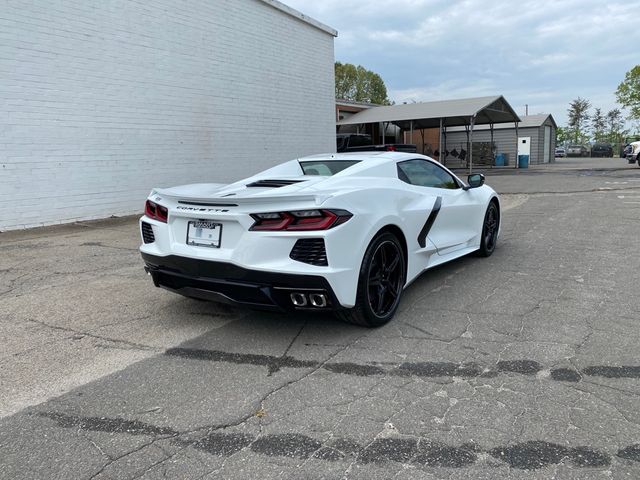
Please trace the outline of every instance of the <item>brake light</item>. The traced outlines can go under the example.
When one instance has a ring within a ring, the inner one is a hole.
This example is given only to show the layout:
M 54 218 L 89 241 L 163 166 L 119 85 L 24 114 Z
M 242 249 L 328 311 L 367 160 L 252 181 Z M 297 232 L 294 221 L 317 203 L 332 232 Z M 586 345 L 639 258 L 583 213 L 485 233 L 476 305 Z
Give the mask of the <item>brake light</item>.
M 352 217 L 351 213 L 345 210 L 306 210 L 283 212 L 256 213 L 251 215 L 255 222 L 250 229 L 254 231 L 302 231 L 325 230 L 332 228 L 346 222 Z
M 164 223 L 167 223 L 168 215 L 168 209 L 165 207 L 155 203 L 149 200 L 147 200 L 145 204 L 145 215 L 150 218 L 157 220 Z
M 388 145 L 386 149 L 388 151 L 396 151 L 396 147 L 393 145 Z

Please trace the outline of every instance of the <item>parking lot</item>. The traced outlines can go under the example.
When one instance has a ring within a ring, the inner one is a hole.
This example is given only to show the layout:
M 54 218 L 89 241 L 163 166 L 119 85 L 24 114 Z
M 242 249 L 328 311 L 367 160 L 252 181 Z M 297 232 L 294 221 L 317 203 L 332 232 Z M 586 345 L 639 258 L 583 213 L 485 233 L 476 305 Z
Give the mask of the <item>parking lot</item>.
M 640 284 L 640 168 L 619 159 L 571 159 L 523 170 L 487 170 L 487 183 L 503 195 L 502 235 L 496 252 L 488 259 L 469 256 L 425 273 L 407 289 L 395 320 L 380 329 L 363 329 L 317 314 L 277 315 L 192 300 L 155 288 L 142 269 L 136 217 L 0 233 L 0 479 L 124 479 L 133 478 L 228 479 L 440 479 L 560 478 L 565 479 L 640 478 Z

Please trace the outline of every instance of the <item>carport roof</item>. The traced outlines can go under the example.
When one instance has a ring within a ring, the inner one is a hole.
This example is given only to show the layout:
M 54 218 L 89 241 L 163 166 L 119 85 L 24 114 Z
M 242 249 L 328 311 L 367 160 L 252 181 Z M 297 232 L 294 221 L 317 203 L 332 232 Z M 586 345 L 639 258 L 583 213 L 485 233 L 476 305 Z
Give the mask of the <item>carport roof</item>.
M 521 121 L 517 124 L 519 129 L 528 128 L 537 128 L 543 126 L 549 118 L 553 126 L 557 128 L 557 124 L 551 114 L 535 114 L 521 117 Z M 516 128 L 514 124 L 509 123 L 507 124 L 503 124 L 495 125 L 494 129 L 511 129 Z M 453 127 L 446 132 L 464 131 L 464 127 Z M 486 125 L 481 125 L 474 130 L 488 130 L 490 126 Z
M 469 125 L 472 118 L 475 117 L 474 125 L 496 123 L 519 122 L 520 118 L 518 116 L 502 95 L 482 97 L 396 105 L 371 108 L 360 112 L 346 119 L 339 121 L 336 125 L 348 125 L 387 122 L 397 125 L 401 128 L 408 130 L 412 125 L 414 129 L 439 127 L 441 118 L 444 126 L 460 126 Z

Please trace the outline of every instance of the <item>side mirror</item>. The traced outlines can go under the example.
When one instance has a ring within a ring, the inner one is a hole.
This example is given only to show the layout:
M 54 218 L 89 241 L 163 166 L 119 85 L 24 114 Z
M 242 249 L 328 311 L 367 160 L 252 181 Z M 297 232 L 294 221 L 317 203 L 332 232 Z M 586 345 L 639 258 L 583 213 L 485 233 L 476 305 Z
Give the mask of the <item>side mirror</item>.
M 485 176 L 482 174 L 473 174 L 469 175 L 467 180 L 468 186 L 463 189 L 468 190 L 472 188 L 477 188 L 483 185 L 485 181 Z

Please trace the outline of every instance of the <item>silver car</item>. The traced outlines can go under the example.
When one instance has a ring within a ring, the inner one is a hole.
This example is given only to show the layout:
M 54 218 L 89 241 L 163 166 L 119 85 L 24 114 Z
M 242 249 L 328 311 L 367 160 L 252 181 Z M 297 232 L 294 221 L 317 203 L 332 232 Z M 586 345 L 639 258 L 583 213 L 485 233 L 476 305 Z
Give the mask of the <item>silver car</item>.
M 589 156 L 589 150 L 585 147 L 581 145 L 569 145 L 566 150 L 566 156 L 569 157 L 569 156 L 574 157 L 585 157 Z

